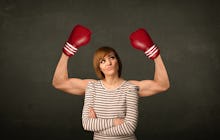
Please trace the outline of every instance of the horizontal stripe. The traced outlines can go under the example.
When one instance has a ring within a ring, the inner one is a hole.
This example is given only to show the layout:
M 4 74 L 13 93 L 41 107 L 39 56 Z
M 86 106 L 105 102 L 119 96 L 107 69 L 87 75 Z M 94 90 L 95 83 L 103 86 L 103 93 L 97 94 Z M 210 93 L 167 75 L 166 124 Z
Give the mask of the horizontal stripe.
M 106 90 L 102 84 L 100 80 L 96 82 L 90 82 L 87 87 L 84 102 L 82 117 L 82 122 L 84 129 L 90 131 L 94 131 L 94 139 L 102 140 L 115 138 L 119 139 L 123 138 L 128 139 L 135 139 L 134 131 L 135 131 L 137 123 L 138 111 L 138 98 L 137 91 L 138 93 L 138 88 L 132 84 L 128 82 L 123 83 L 121 86 L 114 90 Z M 124 118 L 124 123 L 117 126 L 113 126 L 113 121 L 112 123 L 113 118 L 117 118 L 120 117 Z M 89 111 L 89 107 L 93 107 L 96 113 L 97 118 L 93 119 L 89 118 L 88 115 Z

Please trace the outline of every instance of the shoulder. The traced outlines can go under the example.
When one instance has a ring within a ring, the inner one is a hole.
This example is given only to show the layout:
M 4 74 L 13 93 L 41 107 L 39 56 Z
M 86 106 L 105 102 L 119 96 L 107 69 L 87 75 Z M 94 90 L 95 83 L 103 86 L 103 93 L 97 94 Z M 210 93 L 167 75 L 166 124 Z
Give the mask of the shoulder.
M 89 81 L 87 87 L 88 88 L 93 88 L 99 86 L 100 86 L 100 80 L 91 80 L 93 81 Z
M 152 80 L 139 80 L 141 81 L 134 80 L 130 80 L 129 82 L 137 86 L 138 86 L 140 91 L 147 90 L 150 88 L 155 86 L 155 82 Z
M 94 95 L 94 93 L 96 89 L 96 85 L 98 82 L 98 80 L 91 80 L 93 81 L 89 81 L 86 87 L 85 92 L 86 97 L 87 96 L 91 96 L 93 93 Z
M 128 87 L 134 88 L 138 88 L 138 83 L 137 85 L 138 81 L 130 80 L 129 79 L 126 83 Z
M 126 81 L 125 85 L 127 90 L 130 92 L 133 92 L 138 93 L 139 89 L 139 87 L 137 85 L 130 81 Z
M 92 80 L 88 82 L 88 85 L 95 85 L 99 83 L 101 81 L 99 80 Z
M 136 80 L 128 80 L 128 82 L 136 86 L 139 86 L 140 84 L 139 85 L 140 81 Z
M 132 100 L 133 101 L 138 99 L 139 87 L 132 83 L 128 81 L 126 81 L 124 85 L 125 89 L 125 92 L 124 93 L 126 97 L 126 99 Z

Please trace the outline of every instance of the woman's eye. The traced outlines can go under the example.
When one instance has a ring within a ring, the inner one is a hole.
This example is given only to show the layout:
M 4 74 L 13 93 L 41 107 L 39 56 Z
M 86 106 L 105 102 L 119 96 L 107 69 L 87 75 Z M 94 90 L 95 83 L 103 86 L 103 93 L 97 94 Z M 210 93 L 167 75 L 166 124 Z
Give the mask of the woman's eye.
M 115 56 L 112 56 L 109 58 L 114 59 L 115 59 Z
M 105 63 L 105 60 L 101 60 L 100 62 L 101 64 Z

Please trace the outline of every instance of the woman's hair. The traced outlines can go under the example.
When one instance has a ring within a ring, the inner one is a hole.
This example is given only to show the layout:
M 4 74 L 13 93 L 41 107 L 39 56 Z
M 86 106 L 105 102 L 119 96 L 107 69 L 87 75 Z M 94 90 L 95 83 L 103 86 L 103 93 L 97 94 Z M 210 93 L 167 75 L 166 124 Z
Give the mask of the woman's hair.
M 122 65 L 120 58 L 118 54 L 115 49 L 112 48 L 107 46 L 102 46 L 104 47 L 100 47 L 99 50 L 98 48 L 94 54 L 93 61 L 93 66 L 96 74 L 98 78 L 102 79 L 106 78 L 105 77 L 104 73 L 100 70 L 100 60 L 102 59 L 108 54 L 112 52 L 114 53 L 118 63 L 119 68 L 118 69 L 118 76 L 121 77 Z

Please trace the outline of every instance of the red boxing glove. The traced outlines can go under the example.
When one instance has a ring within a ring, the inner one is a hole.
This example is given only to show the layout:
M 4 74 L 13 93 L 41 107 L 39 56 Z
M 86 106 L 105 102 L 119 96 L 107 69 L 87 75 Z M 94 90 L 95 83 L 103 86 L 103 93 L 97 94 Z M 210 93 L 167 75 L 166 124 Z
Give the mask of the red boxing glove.
M 153 60 L 154 59 L 160 54 L 160 50 L 159 49 L 153 42 L 150 36 L 145 29 L 141 28 L 135 31 L 136 32 L 131 33 L 130 38 L 130 42 L 132 46 L 136 49 L 138 49 L 144 51 L 145 55 L 149 58 Z
M 76 25 L 73 29 L 70 35 L 63 48 L 63 52 L 68 56 L 72 56 L 77 52 L 78 48 L 82 46 L 87 44 L 90 41 L 91 37 L 91 31 L 87 28 L 81 25 Z

